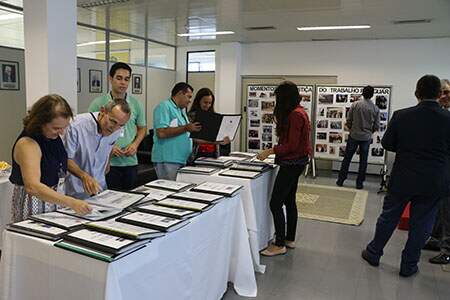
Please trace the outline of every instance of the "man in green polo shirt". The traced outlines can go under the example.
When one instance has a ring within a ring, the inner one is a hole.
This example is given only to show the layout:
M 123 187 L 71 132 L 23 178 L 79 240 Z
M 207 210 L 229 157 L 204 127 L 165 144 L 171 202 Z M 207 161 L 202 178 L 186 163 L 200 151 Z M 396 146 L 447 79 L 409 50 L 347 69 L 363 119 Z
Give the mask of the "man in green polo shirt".
M 107 185 L 109 189 L 126 190 L 133 188 L 137 175 L 137 168 L 138 162 L 136 153 L 139 145 L 145 136 L 146 132 L 146 124 L 144 112 L 141 104 L 137 99 L 132 96 L 127 94 L 127 91 L 132 71 L 131 67 L 125 63 L 119 62 L 112 65 L 108 76 L 111 86 L 111 93 L 95 98 L 88 108 L 89 113 L 98 111 L 110 101 L 114 99 L 123 99 L 128 102 L 131 112 L 130 118 L 124 127 L 124 133 L 117 141 L 113 149 L 110 170 L 106 177 Z
M 176 180 L 177 170 L 185 164 L 192 151 L 192 140 L 190 137 L 190 132 L 196 132 L 201 130 L 201 126 L 199 122 L 190 123 L 186 113 L 186 109 L 191 101 L 193 93 L 193 88 L 188 83 L 180 82 L 173 87 L 170 98 L 162 101 L 153 111 L 154 144 L 152 151 L 152 158 L 158 178 L 161 179 Z

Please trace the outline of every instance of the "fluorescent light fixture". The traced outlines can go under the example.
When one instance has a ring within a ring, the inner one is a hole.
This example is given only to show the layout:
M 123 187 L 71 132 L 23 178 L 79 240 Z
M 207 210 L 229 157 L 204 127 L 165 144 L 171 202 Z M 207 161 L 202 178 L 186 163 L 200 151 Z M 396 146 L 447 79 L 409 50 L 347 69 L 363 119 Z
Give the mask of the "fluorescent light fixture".
M 350 25 L 348 26 L 326 26 L 306 27 L 297 27 L 297 30 L 302 31 L 308 31 L 327 30 L 339 30 L 358 29 L 368 29 L 372 27 L 369 25 Z
M 190 33 L 186 33 L 176 34 L 180 37 L 188 37 L 205 36 L 210 36 L 221 35 L 225 35 L 234 34 L 234 32 L 232 31 L 216 31 L 212 32 L 206 32 Z
M 77 44 L 77 47 L 86 46 L 102 44 L 104 44 L 107 42 L 105 41 L 92 41 L 94 42 L 89 42 Z M 118 39 L 116 40 L 110 40 L 110 43 L 115 43 L 130 42 L 133 40 L 129 39 Z

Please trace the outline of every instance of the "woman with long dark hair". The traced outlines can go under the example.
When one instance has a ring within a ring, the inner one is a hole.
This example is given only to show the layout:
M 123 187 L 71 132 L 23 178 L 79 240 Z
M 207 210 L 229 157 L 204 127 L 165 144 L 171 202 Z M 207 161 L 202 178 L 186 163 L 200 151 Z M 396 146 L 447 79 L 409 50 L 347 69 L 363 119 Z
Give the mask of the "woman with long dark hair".
M 305 166 L 308 162 L 311 151 L 310 135 L 311 127 L 308 116 L 304 109 L 300 104 L 300 97 L 297 86 L 293 82 L 284 81 L 275 89 L 276 105 L 274 111 L 274 117 L 276 125 L 276 133 L 278 137 L 278 144 L 272 148 L 264 150 L 257 155 L 258 159 L 263 160 L 272 154 L 275 154 L 275 161 L 280 167 L 275 182 L 270 203 L 271 211 L 274 219 L 276 240 L 260 253 L 265 256 L 273 256 L 287 253 L 287 248 L 295 248 L 295 239 L 298 215 L 296 203 L 296 194 L 299 177 L 303 171 Z M 287 222 L 285 222 L 285 217 L 282 208 L 285 204 Z
M 195 120 L 195 112 L 202 111 L 215 112 L 214 108 L 215 98 L 213 92 L 208 88 L 201 88 L 197 93 L 195 97 L 192 105 L 188 113 L 188 116 L 192 122 Z M 225 137 L 223 142 L 211 142 L 199 139 L 194 139 L 194 153 L 196 158 L 201 156 L 206 157 L 217 157 L 219 154 L 219 150 L 218 145 L 229 145 L 231 141 L 228 137 Z

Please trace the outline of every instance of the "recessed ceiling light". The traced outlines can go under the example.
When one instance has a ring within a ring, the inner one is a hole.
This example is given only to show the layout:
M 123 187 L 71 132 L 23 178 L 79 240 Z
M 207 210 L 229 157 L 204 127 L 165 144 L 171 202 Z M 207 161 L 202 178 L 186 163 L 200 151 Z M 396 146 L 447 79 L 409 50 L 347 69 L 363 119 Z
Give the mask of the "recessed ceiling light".
M 187 37 L 204 36 L 208 36 L 221 35 L 225 35 L 234 34 L 234 32 L 232 31 L 216 31 L 212 32 L 207 32 L 189 33 L 182 33 L 176 34 L 180 37 Z
M 302 31 L 308 31 L 327 30 L 339 30 L 358 29 L 368 29 L 372 27 L 369 25 L 349 25 L 347 26 L 326 26 L 306 27 L 297 27 L 297 30 Z

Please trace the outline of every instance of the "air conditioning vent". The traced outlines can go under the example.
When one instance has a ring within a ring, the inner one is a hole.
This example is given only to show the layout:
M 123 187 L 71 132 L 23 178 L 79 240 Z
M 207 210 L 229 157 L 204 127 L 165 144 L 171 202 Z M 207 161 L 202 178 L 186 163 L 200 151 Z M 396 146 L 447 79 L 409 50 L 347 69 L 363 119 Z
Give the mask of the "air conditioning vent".
M 255 31 L 270 30 L 274 30 L 277 28 L 273 26 L 255 26 L 253 27 L 246 27 L 245 29 L 249 31 Z
M 410 20 L 393 20 L 392 23 L 396 25 L 411 24 L 416 24 L 429 23 L 433 20 L 431 19 L 412 19 Z

